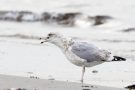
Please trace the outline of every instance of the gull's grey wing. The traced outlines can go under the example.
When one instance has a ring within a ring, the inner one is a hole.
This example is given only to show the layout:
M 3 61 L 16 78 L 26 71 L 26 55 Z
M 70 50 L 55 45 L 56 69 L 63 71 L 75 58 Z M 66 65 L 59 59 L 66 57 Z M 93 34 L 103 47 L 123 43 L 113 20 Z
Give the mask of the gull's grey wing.
M 99 58 L 101 57 L 100 53 L 101 55 L 100 50 L 100 49 L 92 44 L 90 44 L 86 42 L 77 42 L 73 44 L 71 51 L 76 55 L 81 58 L 86 60 L 88 62 L 97 61 L 99 61 L 103 58 Z

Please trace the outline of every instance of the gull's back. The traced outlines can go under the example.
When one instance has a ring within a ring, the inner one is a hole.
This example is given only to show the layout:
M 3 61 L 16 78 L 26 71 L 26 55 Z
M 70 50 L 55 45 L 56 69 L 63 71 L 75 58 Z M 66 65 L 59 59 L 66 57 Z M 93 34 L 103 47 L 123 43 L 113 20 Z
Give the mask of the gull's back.
M 92 44 L 85 42 L 75 42 L 72 46 L 72 47 L 71 51 L 76 55 L 81 58 L 87 61 L 88 62 L 98 61 L 102 61 L 103 57 L 102 59 L 103 54 L 105 54 L 103 51 L 101 54 L 101 50 L 99 48 Z

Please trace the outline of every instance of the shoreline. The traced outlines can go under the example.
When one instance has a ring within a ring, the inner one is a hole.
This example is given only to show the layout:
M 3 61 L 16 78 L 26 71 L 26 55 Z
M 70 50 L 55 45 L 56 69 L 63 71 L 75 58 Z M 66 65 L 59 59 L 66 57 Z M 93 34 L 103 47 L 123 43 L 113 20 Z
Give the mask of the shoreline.
M 84 84 L 83 88 L 81 83 L 79 83 L 64 81 L 51 80 L 43 79 L 37 79 L 25 77 L 15 76 L 8 75 L 4 75 L 0 74 L 0 90 L 10 90 L 10 89 L 12 90 L 13 88 L 17 89 L 19 88 L 29 90 L 76 90 L 74 89 L 79 90 L 125 90 L 127 89 L 121 88 L 109 87 L 96 85 Z

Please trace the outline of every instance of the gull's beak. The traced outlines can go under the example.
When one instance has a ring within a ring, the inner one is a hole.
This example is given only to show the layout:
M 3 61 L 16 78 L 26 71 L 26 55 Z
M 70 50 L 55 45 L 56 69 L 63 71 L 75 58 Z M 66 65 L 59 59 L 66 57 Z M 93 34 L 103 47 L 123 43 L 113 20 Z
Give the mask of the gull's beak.
M 126 61 L 126 58 L 121 57 L 117 56 L 112 56 L 115 58 L 111 61 Z
M 46 38 L 40 38 L 41 41 L 43 39 L 45 41 L 43 41 L 39 44 L 44 44 L 42 43 L 47 42 L 47 39 Z

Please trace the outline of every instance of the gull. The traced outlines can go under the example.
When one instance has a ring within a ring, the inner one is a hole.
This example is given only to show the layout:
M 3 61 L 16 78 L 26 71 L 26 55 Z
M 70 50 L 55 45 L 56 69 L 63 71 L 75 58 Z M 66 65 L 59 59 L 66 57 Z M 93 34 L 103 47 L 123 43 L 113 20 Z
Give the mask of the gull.
M 68 60 L 75 65 L 82 67 L 81 83 L 83 84 L 83 79 L 85 71 L 85 67 L 91 67 L 96 65 L 101 64 L 105 62 L 120 61 L 125 61 L 126 59 L 122 57 L 117 56 L 113 56 L 108 50 L 101 49 L 96 46 L 93 44 L 85 41 L 81 41 L 80 39 L 80 41 L 73 38 L 69 38 L 65 37 L 62 35 L 58 33 L 49 33 L 46 37 L 42 38 L 39 39 L 44 40 L 40 43 L 43 44 L 44 42 L 48 42 L 53 44 L 59 47 L 61 50 L 65 55 Z

